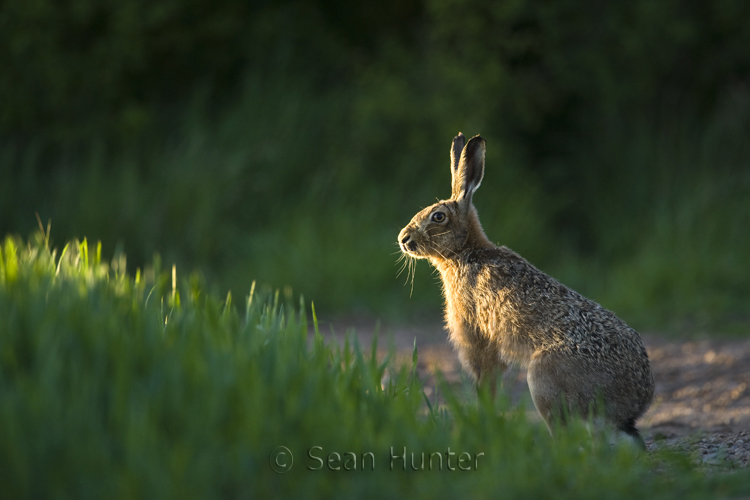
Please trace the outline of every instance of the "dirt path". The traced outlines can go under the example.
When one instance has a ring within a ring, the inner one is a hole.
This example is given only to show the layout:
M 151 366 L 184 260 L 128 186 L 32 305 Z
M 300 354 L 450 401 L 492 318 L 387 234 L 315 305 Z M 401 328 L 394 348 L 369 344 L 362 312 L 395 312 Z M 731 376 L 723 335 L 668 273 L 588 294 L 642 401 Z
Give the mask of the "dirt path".
M 680 448 L 694 456 L 696 462 L 708 465 L 726 465 L 747 466 L 750 459 L 750 340 L 711 340 L 689 341 L 668 340 L 648 334 L 644 338 L 657 382 L 654 403 L 638 424 L 650 449 L 664 445 Z M 450 383 L 459 383 L 467 377 L 461 372 L 455 353 L 448 344 L 442 326 L 438 323 L 419 327 L 385 327 L 380 329 L 381 346 L 395 345 L 398 355 L 410 360 L 414 339 L 416 339 L 419 355 L 418 369 L 425 383 L 425 391 L 429 397 L 434 388 L 434 373 L 439 369 Z M 524 369 L 507 373 L 503 383 L 509 390 L 514 403 L 527 405 L 532 410 Z M 370 345 L 373 331 L 371 324 L 350 324 L 337 326 L 334 330 L 341 336 L 348 326 L 356 331 L 362 345 Z

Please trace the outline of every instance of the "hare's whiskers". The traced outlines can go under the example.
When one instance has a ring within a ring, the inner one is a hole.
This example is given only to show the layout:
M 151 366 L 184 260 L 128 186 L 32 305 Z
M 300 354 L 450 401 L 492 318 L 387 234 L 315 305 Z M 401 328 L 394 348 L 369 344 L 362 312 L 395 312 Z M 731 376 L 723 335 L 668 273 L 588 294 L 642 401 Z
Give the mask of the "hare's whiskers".
M 414 281 L 416 270 L 416 259 L 412 258 L 410 260 L 411 281 L 410 298 L 413 296 Z
M 396 263 L 397 265 L 400 261 L 401 262 L 401 266 L 398 272 L 396 277 L 398 278 L 403 272 L 407 267 L 409 262 L 405 254 L 402 254 L 402 257 L 399 258 Z M 408 275 L 407 273 L 407 277 L 408 279 Z

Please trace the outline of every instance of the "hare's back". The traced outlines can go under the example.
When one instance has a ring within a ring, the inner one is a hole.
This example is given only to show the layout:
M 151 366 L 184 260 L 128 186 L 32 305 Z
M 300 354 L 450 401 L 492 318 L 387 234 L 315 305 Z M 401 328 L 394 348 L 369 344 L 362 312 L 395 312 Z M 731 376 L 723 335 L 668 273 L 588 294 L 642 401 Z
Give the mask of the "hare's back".
M 477 267 L 474 283 L 477 295 L 486 295 L 475 302 L 479 305 L 486 304 L 492 306 L 492 297 L 501 298 L 494 306 L 495 314 L 506 316 L 505 320 L 519 329 L 521 334 L 528 335 L 536 350 L 554 347 L 570 351 L 573 355 L 603 359 L 628 359 L 647 358 L 645 349 L 639 334 L 612 312 L 549 276 L 506 247 L 498 247 L 475 256 Z

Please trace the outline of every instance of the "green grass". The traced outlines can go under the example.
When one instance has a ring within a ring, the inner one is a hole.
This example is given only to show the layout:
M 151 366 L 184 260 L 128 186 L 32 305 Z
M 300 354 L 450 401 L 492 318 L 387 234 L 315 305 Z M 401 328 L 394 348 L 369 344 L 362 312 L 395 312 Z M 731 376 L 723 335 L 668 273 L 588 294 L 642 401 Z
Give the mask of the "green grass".
M 586 256 L 576 255 L 560 266 L 560 273 L 582 291 L 596 297 L 605 305 L 621 313 L 636 326 L 645 329 L 697 334 L 735 333 L 746 335 L 750 332 L 750 317 L 746 311 L 750 298 L 750 282 L 746 279 L 750 253 L 750 168 L 750 144 L 745 138 L 750 121 L 750 102 L 745 95 L 729 95 L 705 121 L 686 110 L 674 128 L 660 128 L 644 123 L 634 129 L 614 124 L 605 135 L 607 141 L 596 145 L 579 161 L 588 163 L 587 170 L 595 172 L 597 164 L 604 172 L 586 179 L 585 192 L 607 192 L 610 196 L 582 199 L 582 209 L 594 223 L 597 238 L 596 251 Z
M 73 241 L 58 252 L 50 249 L 47 236 L 38 233 L 30 243 L 7 237 L 0 254 L 0 482 L 7 498 L 328 498 L 436 497 L 505 498 L 712 498 L 750 492 L 750 481 L 737 474 L 703 475 L 690 466 L 689 458 L 664 452 L 641 456 L 625 443 L 611 448 L 576 424 L 553 440 L 541 424 L 526 421 L 523 413 L 492 402 L 486 393 L 468 401 L 442 386 L 448 404 L 437 409 L 427 404 L 413 368 L 370 356 L 357 345 L 327 345 L 319 334 L 309 336 L 307 308 L 274 294 L 254 290 L 242 297 L 221 299 L 206 290 L 197 275 L 173 277 L 157 263 L 129 276 L 123 255 L 109 263 L 101 258 L 100 247 Z M 391 446 L 401 455 L 405 447 L 420 462 L 422 453 L 455 451 L 451 465 L 455 469 L 460 453 L 480 454 L 475 470 L 412 470 L 397 459 L 390 471 Z M 331 467 L 352 467 L 352 456 L 372 452 L 376 470 L 312 470 L 322 465 L 307 453 L 326 459 L 334 451 Z M 286 446 L 294 455 L 293 467 L 284 475 L 271 470 L 270 454 L 279 446 Z
M 218 294 L 243 294 L 253 280 L 276 289 L 291 286 L 295 293 L 316 297 L 327 319 L 337 314 L 400 321 L 440 316 L 440 287 L 426 262 L 419 265 L 413 292 L 398 275 L 396 234 L 419 209 L 450 193 L 446 151 L 454 132 L 481 133 L 488 139 L 486 179 L 474 198 L 486 232 L 494 242 L 511 247 L 547 273 L 611 309 L 639 330 L 718 332 L 732 328 L 746 335 L 750 280 L 741 270 L 750 266 L 748 148 L 745 140 L 750 107 L 743 93 L 730 99 L 704 119 L 664 112 L 663 124 L 626 118 L 597 126 L 590 144 L 556 160 L 560 165 L 543 169 L 523 157 L 481 114 L 461 121 L 448 116 L 457 111 L 420 102 L 410 85 L 393 94 L 374 80 L 355 91 L 322 92 L 282 74 L 250 77 L 231 107 L 212 114 L 199 98 L 175 121 L 137 147 L 112 150 L 97 147 L 95 137 L 88 152 L 52 158 L 8 144 L 0 145 L 0 228 L 23 236 L 36 227 L 35 211 L 64 239 L 87 237 L 102 241 L 104 256 L 127 254 L 132 266 L 145 266 L 156 252 L 180 269 L 200 269 L 202 279 Z M 558 169 L 562 180 L 549 185 L 549 172 Z
M 242 295 L 253 281 L 315 297 L 325 314 L 398 322 L 439 316 L 440 292 L 426 265 L 419 265 L 413 296 L 397 277 L 395 236 L 417 210 L 449 194 L 448 147 L 457 130 L 487 138 L 487 174 L 474 200 L 489 238 L 518 252 L 538 267 L 612 309 L 639 330 L 719 332 L 729 327 L 748 334 L 750 293 L 750 178 L 750 109 L 747 1 L 726 0 L 709 9 L 700 1 L 645 0 L 601 6 L 593 0 L 560 1 L 543 6 L 532 0 L 491 5 L 475 0 L 405 0 L 390 10 L 359 3 L 344 12 L 336 2 L 283 2 L 256 8 L 236 0 L 169 0 L 167 6 L 138 0 L 117 0 L 111 5 L 89 0 L 59 5 L 54 0 L 15 4 L 0 12 L 0 102 L 0 233 L 27 236 L 36 228 L 35 212 L 53 223 L 57 238 L 102 240 L 104 256 L 127 254 L 131 267 L 147 265 L 156 252 L 180 269 L 198 269 L 213 291 Z

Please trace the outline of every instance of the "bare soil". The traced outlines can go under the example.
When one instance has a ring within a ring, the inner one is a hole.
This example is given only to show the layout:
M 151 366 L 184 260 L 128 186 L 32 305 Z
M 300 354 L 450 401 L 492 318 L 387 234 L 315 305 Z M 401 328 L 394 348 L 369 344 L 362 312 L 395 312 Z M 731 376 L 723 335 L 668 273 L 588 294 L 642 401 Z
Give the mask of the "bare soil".
M 750 460 L 750 340 L 722 339 L 681 341 L 647 334 L 644 339 L 653 368 L 656 385 L 655 399 L 651 407 L 638 423 L 649 449 L 665 446 L 678 448 L 690 454 L 697 463 L 707 466 L 732 466 L 747 467 Z M 400 326 L 380 328 L 380 348 L 395 347 L 398 357 L 410 361 L 415 340 L 419 353 L 418 370 L 425 383 L 425 392 L 429 397 L 435 389 L 435 372 L 440 371 L 448 382 L 457 384 L 466 383 L 466 375 L 462 373 L 456 355 L 447 341 L 447 335 L 439 323 L 415 327 Z M 503 385 L 515 403 L 525 405 L 533 417 L 533 404 L 528 393 L 525 369 L 510 370 L 503 378 Z M 350 322 L 334 329 L 338 336 L 353 328 L 363 346 L 370 345 L 374 328 L 370 325 Z

